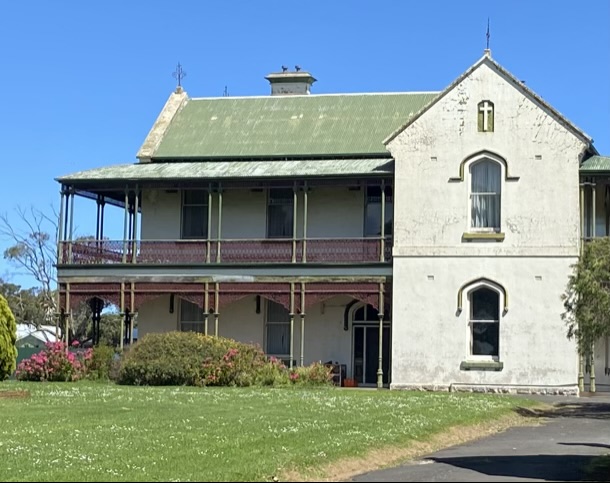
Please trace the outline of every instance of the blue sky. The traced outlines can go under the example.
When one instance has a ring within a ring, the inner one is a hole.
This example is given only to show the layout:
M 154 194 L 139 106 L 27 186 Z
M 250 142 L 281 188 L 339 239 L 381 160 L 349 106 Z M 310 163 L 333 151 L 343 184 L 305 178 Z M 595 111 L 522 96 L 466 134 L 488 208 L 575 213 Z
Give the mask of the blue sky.
M 467 1 L 347 1 L 311 0 L 307 2 L 253 1 L 66 1 L 21 1 L 0 3 L 0 58 L 2 62 L 0 136 L 4 184 L 0 194 L 0 211 L 17 221 L 13 209 L 33 205 L 48 212 L 59 203 L 57 176 L 104 165 L 134 162 L 136 153 L 176 82 L 171 75 L 179 61 L 188 74 L 182 83 L 191 97 L 221 96 L 226 86 L 231 96 L 268 94 L 267 73 L 298 64 L 318 78 L 312 93 L 442 90 L 484 53 L 487 20 L 490 16 L 492 56 L 594 139 L 597 150 L 610 156 L 610 4 L 609 0 Z M 81 234 L 95 232 L 95 203 L 78 201 L 74 221 Z M 0 259 L 0 277 L 27 286 L 35 282 Z M 117 223 L 106 230 L 107 235 L 121 238 L 122 214 L 116 211 Z M 0 239 L 0 249 L 4 250 L 8 241 Z

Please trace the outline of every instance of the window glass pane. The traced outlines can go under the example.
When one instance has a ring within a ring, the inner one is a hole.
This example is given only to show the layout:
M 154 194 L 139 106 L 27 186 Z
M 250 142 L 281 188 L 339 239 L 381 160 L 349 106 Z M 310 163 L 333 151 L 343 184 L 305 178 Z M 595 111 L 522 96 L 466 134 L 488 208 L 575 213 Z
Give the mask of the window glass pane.
M 498 356 L 499 334 L 499 323 L 495 322 L 488 323 L 474 322 L 472 324 L 473 339 L 472 346 L 472 351 L 473 355 L 485 355 Z
M 385 235 L 392 235 L 393 233 L 393 202 L 391 201 L 387 201 L 386 199 L 385 212 Z
M 379 319 L 379 312 L 372 306 L 371 305 L 367 305 L 366 307 L 367 311 L 367 321 L 378 321 Z
M 267 303 L 267 322 L 289 322 L 290 319 L 289 310 L 282 305 L 278 303 L 269 300 Z
M 363 307 L 361 307 L 354 312 L 353 320 L 356 321 L 364 321 L 365 319 L 365 308 Z
M 197 305 L 186 300 L 180 299 L 180 318 L 181 322 L 203 322 L 204 318 L 203 313 L 203 309 Z
M 272 301 L 267 301 L 267 320 L 266 343 L 266 350 L 268 354 L 281 355 L 289 354 L 290 330 L 289 317 L 289 310 L 282 305 Z
M 366 194 L 365 219 L 365 236 L 381 236 L 381 186 L 368 186 Z M 391 235 L 393 228 L 393 191 L 390 185 L 385 188 L 385 225 L 384 229 L 386 235 Z
M 198 205 L 190 206 L 187 205 L 183 206 L 182 227 L 182 231 L 181 238 L 185 239 L 188 238 L 207 238 L 208 212 L 207 206 L 196 206 Z
M 498 163 L 488 160 L 475 163 L 471 168 L 471 226 L 477 228 L 500 228 L 501 194 L 501 169 Z
M 367 202 L 373 203 L 382 201 L 381 200 L 381 187 L 379 186 L 367 186 Z
M 267 354 L 282 355 L 289 354 L 290 328 L 289 324 L 278 324 L 274 323 L 267 325 Z
M 487 160 L 479 162 L 471 166 L 471 189 L 472 193 L 492 193 L 499 194 L 501 185 L 501 171 L 500 166 L 498 163 Z
M 500 195 L 492 194 L 472 194 L 472 207 L 471 216 L 472 226 L 476 228 L 500 228 Z
M 292 237 L 293 229 L 293 206 L 292 205 L 270 205 L 268 208 L 268 237 L 288 238 Z
M 181 238 L 185 239 L 192 238 L 207 238 L 208 212 L 208 192 L 205 190 L 185 190 L 183 193 L 182 216 Z
M 380 229 L 381 211 L 381 207 L 379 202 L 375 203 L 367 203 L 365 211 L 365 236 L 379 236 L 381 231 Z
M 288 189 L 272 189 L 269 191 L 267 215 L 267 236 L 270 238 L 288 238 L 293 236 L 293 214 L 294 204 L 293 191 Z
M 190 331 L 202 333 L 204 332 L 203 315 L 203 310 L 197 305 L 186 300 L 180 299 L 180 327 L 181 331 Z
M 480 288 L 472 293 L 471 296 L 472 311 L 471 320 L 495 320 L 495 321 L 499 320 L 499 294 L 495 291 L 488 288 Z
M 288 203 L 292 204 L 294 199 L 294 193 L 292 189 L 284 188 L 272 188 L 269 192 L 269 204 L 283 204 Z
M 208 190 L 184 190 L 184 204 L 191 204 L 206 205 L 207 207 L 208 201 Z

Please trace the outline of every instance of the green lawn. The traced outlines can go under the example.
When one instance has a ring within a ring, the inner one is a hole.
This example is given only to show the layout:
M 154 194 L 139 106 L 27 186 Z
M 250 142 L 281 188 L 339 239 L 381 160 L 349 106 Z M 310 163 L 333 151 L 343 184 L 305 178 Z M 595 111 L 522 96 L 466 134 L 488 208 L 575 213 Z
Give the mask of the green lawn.
M 311 469 L 342 457 L 362 455 L 368 450 L 389 445 L 404 445 L 410 441 L 424 439 L 451 426 L 485 421 L 507 413 L 523 401 L 511 397 L 389 391 L 325 389 L 303 389 L 132 387 L 87 383 L 26 383 L 0 382 L 0 391 L 22 389 L 30 391 L 32 397 L 25 399 L 0 398 L 0 481 L 268 481 L 283 471 Z

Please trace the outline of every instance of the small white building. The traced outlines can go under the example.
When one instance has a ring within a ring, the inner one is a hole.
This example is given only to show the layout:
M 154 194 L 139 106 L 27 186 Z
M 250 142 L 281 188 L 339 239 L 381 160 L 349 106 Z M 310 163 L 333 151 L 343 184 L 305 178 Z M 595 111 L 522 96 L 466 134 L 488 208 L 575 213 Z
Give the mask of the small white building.
M 56 330 L 55 326 L 45 325 L 37 326 L 33 324 L 17 324 L 17 333 L 16 346 L 19 348 L 44 348 L 46 343 L 54 343 L 61 339 L 61 332 L 59 332 L 59 337 L 56 337 Z

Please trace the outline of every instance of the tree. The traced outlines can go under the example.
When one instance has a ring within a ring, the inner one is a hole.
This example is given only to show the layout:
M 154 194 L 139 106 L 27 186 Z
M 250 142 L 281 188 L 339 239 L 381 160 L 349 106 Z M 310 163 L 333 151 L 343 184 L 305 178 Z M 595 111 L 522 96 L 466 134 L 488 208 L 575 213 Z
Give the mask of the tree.
M 8 303 L 4 297 L 0 295 L 0 381 L 6 379 L 15 371 L 17 354 L 16 344 L 17 330 L 15 319 L 9 307 Z
M 57 280 L 56 273 L 57 251 L 56 236 L 58 232 L 55 212 L 50 216 L 33 207 L 28 210 L 17 208 L 16 212 L 19 219 L 17 223 L 12 223 L 7 214 L 0 215 L 0 236 L 9 239 L 12 245 L 4 251 L 4 258 L 23 269 L 37 281 L 39 287 L 23 291 L 18 285 L 10 284 L 0 281 L 0 293 L 5 295 L 19 322 L 32 323 L 37 326 L 46 323 L 52 325 L 56 323 L 58 310 L 57 301 Z M 81 303 L 72 313 L 72 324 L 70 328 L 70 339 L 86 340 L 90 338 L 92 330 L 91 317 L 91 309 L 87 303 Z M 95 237 L 85 236 L 75 240 L 95 240 Z M 53 236 L 44 228 L 52 228 Z M 18 225 L 24 226 L 22 230 L 16 229 Z
M 592 357 L 594 344 L 599 341 L 602 337 L 610 335 L 610 238 L 598 238 L 585 244 L 582 255 L 574 268 L 574 273 L 570 276 L 566 292 L 563 297 L 565 311 L 562 315 L 567 324 L 567 337 L 576 339 L 579 354 L 583 357 Z M 594 376 L 593 361 L 591 361 L 592 380 Z
M 14 244 L 4 251 L 4 258 L 23 269 L 35 279 L 39 285 L 39 295 L 45 315 L 46 323 L 50 323 L 57 312 L 57 304 L 55 288 L 57 284 L 55 266 L 57 258 L 57 248 L 55 236 L 57 232 L 57 225 L 53 218 L 48 216 L 38 209 L 32 207 L 28 210 L 17 207 L 16 211 L 22 225 L 26 227 L 23 231 L 16 228 L 17 224 L 10 222 L 7 214 L 0 215 L 0 235 L 11 240 Z M 45 230 L 45 226 L 50 224 L 54 229 L 52 236 Z
M 10 309 L 15 317 L 17 324 L 32 324 L 37 326 L 45 321 L 46 315 L 40 295 L 39 289 L 35 288 L 23 289 L 18 285 L 6 282 L 0 278 L 0 293 L 7 301 Z

